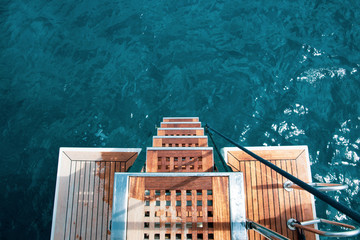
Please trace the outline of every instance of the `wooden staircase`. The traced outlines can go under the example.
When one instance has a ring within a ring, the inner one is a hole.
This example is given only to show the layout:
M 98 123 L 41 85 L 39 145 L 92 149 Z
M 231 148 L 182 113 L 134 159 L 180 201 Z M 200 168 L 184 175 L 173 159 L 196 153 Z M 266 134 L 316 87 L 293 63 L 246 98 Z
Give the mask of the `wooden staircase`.
M 197 117 L 171 118 L 165 117 L 157 131 L 157 136 L 153 136 L 153 147 L 147 148 L 146 172 L 214 172 L 213 149 L 208 146 L 208 141 L 207 136 L 204 136 L 204 130 L 201 126 L 201 123 Z

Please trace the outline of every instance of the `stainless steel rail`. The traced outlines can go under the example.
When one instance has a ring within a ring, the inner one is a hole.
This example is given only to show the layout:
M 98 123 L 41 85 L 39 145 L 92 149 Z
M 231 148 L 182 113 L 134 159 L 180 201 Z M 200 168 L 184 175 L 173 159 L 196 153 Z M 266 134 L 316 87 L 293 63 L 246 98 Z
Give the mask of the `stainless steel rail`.
M 289 229 L 294 230 L 297 228 L 301 229 L 305 231 L 309 231 L 323 236 L 332 237 L 352 237 L 358 235 L 360 232 L 360 228 L 357 228 L 354 226 L 333 221 L 331 221 L 324 219 L 316 219 L 308 221 L 303 222 L 299 222 L 295 219 L 292 218 L 288 220 L 287 225 Z M 351 230 L 346 231 L 332 232 L 328 231 L 324 231 L 310 227 L 306 226 L 309 225 L 317 224 L 318 223 L 325 223 L 327 224 L 339 226 L 344 228 L 351 229 Z
M 263 226 L 250 220 L 247 220 L 246 224 L 246 228 L 249 230 L 253 230 L 257 232 L 263 236 L 267 239 L 272 240 L 289 240 L 289 238 L 286 238 L 286 237 Z
M 328 191 L 336 191 L 343 190 L 348 188 L 348 185 L 337 184 L 323 183 L 309 183 L 307 184 L 315 188 L 319 191 L 323 192 Z M 287 191 L 292 191 L 293 189 L 304 190 L 296 184 L 295 184 L 291 181 L 287 180 L 289 181 L 284 182 L 284 189 Z

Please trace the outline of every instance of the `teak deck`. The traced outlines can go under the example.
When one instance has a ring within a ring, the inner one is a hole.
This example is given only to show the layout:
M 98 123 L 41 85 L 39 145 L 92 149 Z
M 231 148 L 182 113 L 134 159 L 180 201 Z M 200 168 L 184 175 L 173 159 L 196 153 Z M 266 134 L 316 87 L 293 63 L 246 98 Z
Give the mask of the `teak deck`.
M 229 204 L 228 177 L 130 177 L 127 223 L 127 239 L 147 239 L 151 240 L 158 239 L 162 240 L 169 239 L 198 239 L 209 240 L 213 239 L 230 240 L 230 223 Z
M 305 191 L 300 190 L 286 191 L 283 186 L 286 179 L 276 172 L 253 158 L 237 148 L 225 148 L 224 151 L 226 160 L 233 170 L 243 172 L 244 176 L 246 203 L 246 218 L 267 227 L 291 239 L 298 239 L 297 232 L 289 229 L 286 224 L 288 219 L 293 218 L 299 221 L 303 221 L 315 219 L 314 199 L 312 195 Z M 248 147 L 249 150 L 260 156 L 305 182 L 312 182 L 307 146 L 295 146 L 293 147 Z M 259 239 L 266 239 L 254 231 L 248 231 L 248 240 Z M 306 231 L 305 235 L 307 240 L 317 239 L 315 234 Z
M 60 148 L 56 190 L 51 239 L 110 239 L 110 229 L 109 224 L 111 219 L 113 195 L 114 172 L 126 172 L 136 159 L 142 149 L 133 149 L 109 148 L 105 149 L 97 148 Z
M 214 171 L 213 149 L 208 146 L 208 140 L 198 118 L 164 118 L 161 127 L 157 129 L 158 136 L 153 137 L 153 147 L 147 148 L 146 173 L 126 174 L 130 176 L 128 185 L 119 184 L 123 191 L 114 196 L 114 179 L 125 174 L 116 172 L 127 172 L 140 153 L 140 148 L 60 148 L 51 239 L 126 239 L 115 234 L 111 235 L 111 221 L 125 212 L 113 214 L 117 209 L 119 200 L 128 202 L 129 206 L 126 211 L 128 239 L 179 239 L 206 240 L 210 239 L 229 240 L 234 236 L 229 233 L 238 227 L 233 227 L 241 223 L 243 231 L 237 239 L 245 239 L 245 203 L 246 205 L 246 218 L 273 230 L 291 239 L 299 239 L 296 231 L 289 230 L 286 224 L 288 219 L 293 218 L 299 221 L 315 219 L 314 199 L 308 192 L 299 190 L 286 191 L 283 186 L 286 179 L 237 148 L 224 148 L 224 157 L 228 164 L 236 173 L 227 173 L 230 177 L 220 177 L 221 173 L 208 173 Z M 305 182 L 312 182 L 307 146 L 295 146 L 293 147 L 249 147 L 248 149 Z M 248 240 L 266 239 L 251 229 L 248 233 Z M 306 232 L 306 240 L 318 239 L 314 234 Z M 242 217 L 233 219 L 232 212 L 241 212 Z M 230 190 L 241 193 L 235 199 Z M 234 203 L 241 198 L 241 209 Z M 148 178 L 144 177 L 156 173 L 160 176 Z

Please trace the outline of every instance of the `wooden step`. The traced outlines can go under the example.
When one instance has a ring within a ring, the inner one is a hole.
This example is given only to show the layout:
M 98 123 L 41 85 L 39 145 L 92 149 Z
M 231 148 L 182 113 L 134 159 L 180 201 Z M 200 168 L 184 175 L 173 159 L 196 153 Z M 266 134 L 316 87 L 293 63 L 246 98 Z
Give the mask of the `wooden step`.
M 158 128 L 157 131 L 157 135 L 160 136 L 203 136 L 204 134 L 204 129 L 202 128 Z
M 161 128 L 197 128 L 201 127 L 201 122 L 162 122 L 161 124 Z
M 199 122 L 199 118 L 197 117 L 164 117 L 163 120 L 163 122 Z
M 154 136 L 153 139 L 153 147 L 207 147 L 208 145 L 208 140 L 207 136 Z
M 185 147 L 187 148 L 179 147 L 149 147 L 147 149 L 146 172 L 213 172 L 213 148 L 209 147 Z

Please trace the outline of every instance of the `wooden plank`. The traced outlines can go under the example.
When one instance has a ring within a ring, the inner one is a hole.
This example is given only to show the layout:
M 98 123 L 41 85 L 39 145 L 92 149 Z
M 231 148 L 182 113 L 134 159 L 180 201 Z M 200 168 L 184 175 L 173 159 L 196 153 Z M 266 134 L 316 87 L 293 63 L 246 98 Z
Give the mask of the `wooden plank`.
M 149 209 L 150 209 L 149 228 L 147 232 L 150 234 L 150 240 L 154 240 L 155 228 L 155 222 L 157 221 L 157 217 L 155 215 L 156 208 L 155 207 L 155 203 L 154 198 L 155 200 L 155 195 L 154 190 L 151 190 L 150 193 L 150 200 L 151 198 Z M 132 238 L 129 238 L 129 240 L 132 240 Z M 146 190 L 146 187 L 145 188 Z
M 178 117 L 180 118 L 163 118 L 163 122 L 199 122 L 199 118 L 198 117 L 184 118 Z
M 102 219 L 103 217 L 102 224 L 102 239 L 107 239 L 108 234 L 109 236 L 108 227 L 107 223 L 108 224 L 109 205 L 109 201 L 110 181 L 110 170 L 111 164 L 110 162 L 106 162 L 105 165 L 105 173 L 103 189 L 104 190 L 103 201 L 103 210 Z
M 166 212 L 166 205 L 165 194 L 165 190 L 160 190 L 160 206 L 159 211 L 160 209 L 161 215 L 159 221 L 160 225 L 160 229 L 158 230 L 160 233 L 160 240 L 165 240 L 165 232 L 166 232 L 165 228 L 165 224 L 167 219 L 165 214 Z
M 110 183 L 109 204 L 109 208 L 108 217 L 109 215 L 108 222 L 108 230 L 109 228 L 112 215 L 113 197 L 114 180 L 114 176 L 116 169 L 116 162 L 111 162 Z M 108 233 L 108 237 L 110 240 L 111 233 L 110 229 Z
M 262 181 L 262 175 L 261 166 L 262 164 L 258 161 L 255 162 L 256 178 L 257 186 L 256 188 L 258 196 L 258 202 L 259 218 L 259 222 L 261 225 L 265 225 L 264 222 L 264 213 L 266 210 L 264 207 L 264 199 L 265 197 L 263 193 L 263 187 L 264 183 Z
M 144 214 L 145 212 L 144 205 L 145 181 L 145 177 L 130 177 L 129 191 L 128 206 L 127 231 L 127 239 L 144 239 L 144 222 L 146 222 Z
M 280 215 L 281 227 L 281 234 L 286 236 L 287 234 L 287 227 L 286 222 L 287 224 L 286 214 L 286 210 L 287 206 L 285 205 L 284 190 L 282 187 L 278 187 L 278 185 L 284 182 L 283 179 L 283 178 L 280 174 L 276 173 L 277 181 L 278 194 L 279 202 Z M 281 160 L 277 161 L 275 161 L 275 165 L 279 167 L 280 168 L 282 168 L 281 164 Z
M 98 179 L 99 177 L 98 193 L 97 212 L 97 223 L 95 226 L 97 230 L 96 231 L 96 239 L 102 239 L 103 235 L 102 230 L 103 232 L 103 225 L 104 223 L 103 218 L 104 210 L 103 212 L 104 206 L 104 188 L 105 170 L 106 164 L 107 163 L 99 161 L 101 162 L 98 162 L 99 166 Z
M 245 164 L 244 170 L 245 180 L 246 200 L 246 207 L 247 215 L 250 220 L 253 220 L 254 218 L 253 205 L 253 198 L 251 176 L 251 170 L 250 161 L 244 162 L 246 161 L 243 161 L 241 162 Z M 249 238 L 254 239 L 255 237 L 255 232 L 253 231 L 248 231 L 248 234 Z
M 175 123 L 170 123 L 166 122 L 168 123 L 161 123 L 161 128 L 189 128 L 193 127 L 196 128 L 201 127 L 201 123 L 199 122 L 191 122 Z
M 293 191 L 295 200 L 296 216 L 295 220 L 296 218 L 299 222 L 300 221 L 303 219 L 302 215 L 301 204 L 301 191 Z M 296 159 L 295 161 L 291 161 L 291 165 L 292 171 L 294 174 L 294 176 L 298 177 L 297 168 L 297 164 Z
M 77 192 L 78 192 L 77 206 L 77 210 L 75 224 L 75 235 L 77 239 L 83 238 L 83 236 L 81 234 L 81 228 L 82 220 L 81 222 L 83 207 L 84 186 L 85 172 L 85 164 L 82 160 L 82 162 L 80 162 L 79 177 L 79 187 Z
M 99 178 L 101 163 L 99 162 L 95 162 L 94 181 L 94 187 L 93 204 L 93 208 L 91 216 L 91 239 L 96 239 L 97 235 L 98 216 L 99 206 L 100 185 L 100 178 Z
M 158 155 L 159 151 L 149 151 L 148 149 L 147 153 L 146 162 L 146 172 L 157 172 L 157 163 Z
M 208 145 L 207 138 L 189 138 L 183 137 L 185 138 L 153 138 L 153 147 L 170 147 L 170 143 L 171 145 L 171 147 L 208 147 Z
M 266 168 L 267 168 L 264 164 L 260 164 L 261 174 L 261 184 L 262 188 L 263 204 L 263 214 L 264 212 L 262 224 L 266 227 L 269 228 L 271 228 L 270 218 L 269 211 L 271 211 L 270 206 L 272 206 L 272 204 L 269 204 L 269 188 L 267 180 L 267 173 Z
M 170 214 L 171 218 L 171 239 L 175 239 L 176 235 L 176 229 L 177 231 L 176 224 L 176 223 L 181 222 L 180 218 L 177 217 L 176 206 L 176 190 L 170 190 L 171 202 Z
M 207 240 L 208 238 L 209 231 L 208 224 L 209 220 L 208 218 L 208 214 L 207 199 L 208 201 L 207 194 L 207 190 L 201 190 L 202 192 L 201 201 L 202 199 L 202 209 L 203 217 L 204 228 L 203 233 L 205 237 L 204 236 L 204 240 Z
M 213 207 L 214 217 L 213 215 L 214 223 L 214 239 L 231 240 L 230 227 L 230 219 L 229 204 L 228 181 L 228 177 L 212 177 L 213 191 L 213 203 L 214 209 Z
M 288 197 L 289 201 L 289 214 L 286 219 L 288 220 L 288 219 L 292 218 L 297 219 L 296 214 L 296 206 L 295 202 L 294 191 L 285 191 L 285 193 Z M 292 170 L 291 163 L 296 160 L 289 160 L 285 162 L 286 164 L 286 171 L 295 176 L 294 172 Z M 292 231 L 292 239 L 298 239 L 296 232 Z M 287 181 L 287 179 L 284 179 L 284 181 Z M 289 236 L 291 236 L 290 234 Z
M 305 150 L 301 149 L 296 149 L 276 150 L 252 150 L 250 147 L 250 150 L 259 156 L 269 161 L 272 160 L 282 160 L 295 159 Z M 256 160 L 245 152 L 238 150 L 240 151 L 230 151 L 229 154 L 233 155 L 235 158 L 243 160 Z
M 94 162 L 90 162 L 89 165 L 89 185 L 88 203 L 86 220 L 86 231 L 84 239 L 88 239 L 91 238 L 92 222 L 94 206 L 94 196 L 95 180 L 94 182 L 96 167 L 96 163 Z
M 92 151 L 85 149 L 81 149 L 83 150 L 71 150 L 65 151 L 67 156 L 73 161 L 126 161 L 131 158 L 134 154 L 138 155 L 138 152 L 131 152 L 133 151 L 127 152 L 114 152 L 98 151 L 94 151 L 94 149 L 91 149 Z
M 157 131 L 157 135 L 160 136 L 204 136 L 204 129 L 182 129 L 178 128 L 180 129 L 158 129 Z
M 163 147 L 162 143 L 164 142 L 164 139 L 160 138 L 153 138 L 153 145 L 151 146 L 156 147 Z
M 186 205 L 186 189 L 182 189 L 181 192 L 181 221 L 182 225 L 181 238 L 182 240 L 186 240 L 186 234 L 188 233 L 188 229 L 186 227 L 186 220 L 187 216 Z
M 182 169 L 182 165 L 193 165 L 194 169 L 190 171 L 197 172 L 213 172 L 213 154 L 212 150 L 192 150 L 186 151 L 180 150 L 147 150 L 146 172 L 172 172 L 187 171 Z M 169 159 L 177 157 L 178 158 L 178 162 L 174 164 L 175 169 L 171 168 L 166 170 L 158 169 L 158 159 L 163 157 L 164 158 L 168 157 Z M 181 161 L 184 156 L 188 160 L 186 161 Z M 195 161 L 189 161 L 191 159 L 188 157 L 193 157 Z M 201 159 L 201 164 L 197 163 L 196 160 L 200 161 Z M 178 169 L 175 167 L 178 166 Z
M 211 181 L 211 177 L 147 177 L 145 181 L 145 188 L 149 190 L 184 190 L 193 189 L 198 190 L 207 189 L 211 189 L 212 186 Z
M 213 151 L 209 150 L 211 151 L 202 151 L 201 158 L 202 156 L 202 171 L 207 172 L 212 172 L 213 170 L 214 163 L 213 156 Z M 198 167 L 198 172 L 200 172 L 199 169 Z
M 89 175 L 90 169 L 90 162 L 84 162 L 83 182 L 82 195 L 82 207 L 81 216 L 80 231 L 79 235 L 83 238 L 81 239 L 86 239 L 86 232 L 87 212 L 88 208 L 89 184 L 89 179 L 90 173 Z
M 283 184 L 287 179 L 282 176 L 281 177 L 282 181 L 278 183 L 280 189 L 282 190 L 284 198 L 284 206 L 283 210 L 285 213 L 285 228 L 287 232 L 286 234 L 284 231 L 284 235 L 288 236 L 289 238 L 294 239 L 293 233 L 295 233 L 287 227 L 287 220 L 291 218 L 291 211 L 290 198 L 288 192 L 284 189 Z M 281 165 L 280 164 L 282 170 L 287 171 L 287 166 L 286 162 L 291 160 L 288 160 L 284 161 L 280 161 Z
M 276 232 L 280 233 L 280 235 L 282 231 L 281 218 L 281 214 L 280 203 L 279 190 L 277 186 L 278 180 L 278 175 L 275 171 L 271 170 L 272 184 L 273 193 L 274 205 L 274 214 L 273 216 L 275 219 Z M 273 164 L 276 164 L 276 161 L 272 161 Z
M 197 222 L 198 224 L 197 215 L 197 201 L 196 190 L 191 190 L 191 200 L 192 206 L 191 204 L 192 220 L 192 234 L 195 236 L 197 236 L 198 232 Z
M 256 162 L 254 161 L 250 161 L 251 181 L 252 200 L 253 213 L 254 213 L 253 217 L 253 221 L 259 223 L 259 198 L 257 189 L 256 168 Z M 256 240 L 260 239 L 260 235 L 256 232 L 255 234 L 255 238 Z
M 74 190 L 76 174 L 76 169 L 77 163 L 70 161 L 71 169 L 68 183 L 65 181 L 59 183 L 59 192 L 57 213 L 56 220 L 56 229 L 54 239 L 61 239 L 65 238 L 66 239 L 70 238 L 70 234 L 71 230 L 70 229 L 72 225 L 71 217 L 72 215 L 72 208 L 74 203 L 73 199 L 74 195 Z M 65 226 L 64 232 L 58 230 L 61 226 Z M 66 212 L 66 216 L 63 220 L 63 213 Z M 61 171 L 66 170 L 63 166 Z M 67 195 L 67 199 L 63 198 Z M 66 202 L 66 209 L 64 207 Z M 68 189 L 65 188 L 68 187 Z
M 73 200 L 73 202 L 71 218 L 70 234 L 70 238 L 76 238 L 76 230 L 77 216 L 79 204 L 79 190 L 81 170 L 81 162 L 76 162 L 76 169 L 74 185 Z
M 270 220 L 270 229 L 276 231 L 276 225 L 275 210 L 275 206 L 274 193 L 272 183 L 273 181 L 272 176 L 272 172 L 271 168 L 267 167 L 265 167 L 266 171 L 267 183 L 268 203 L 269 207 L 265 208 L 266 214 L 267 213 Z M 267 208 L 268 210 L 267 212 L 266 210 Z

